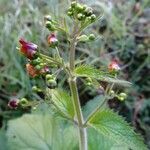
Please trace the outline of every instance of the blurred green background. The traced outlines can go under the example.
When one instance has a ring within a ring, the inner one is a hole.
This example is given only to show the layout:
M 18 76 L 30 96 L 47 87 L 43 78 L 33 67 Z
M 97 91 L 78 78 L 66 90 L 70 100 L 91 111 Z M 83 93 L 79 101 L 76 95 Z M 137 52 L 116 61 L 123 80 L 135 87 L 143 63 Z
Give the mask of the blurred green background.
M 93 33 L 101 38 L 92 43 L 78 45 L 77 50 L 77 55 L 83 59 L 86 59 L 86 63 L 98 66 L 107 66 L 112 59 L 116 59 L 120 62 L 122 70 L 120 77 L 133 83 L 131 88 L 125 89 L 128 94 L 128 99 L 124 102 L 119 102 L 118 100 L 114 99 L 109 102 L 110 107 L 113 108 L 126 118 L 127 121 L 131 122 L 138 132 L 143 135 L 146 143 L 150 146 L 150 64 L 150 0 L 114 0 L 110 1 L 106 0 L 80 0 L 83 2 L 93 7 L 96 11 L 96 13 L 101 13 L 102 9 L 104 10 L 104 17 L 99 21 L 85 31 L 87 33 Z M 7 103 L 10 98 L 15 97 L 19 98 L 24 97 L 32 98 L 33 96 L 31 89 L 35 81 L 30 81 L 30 80 L 25 70 L 26 59 L 20 55 L 16 49 L 18 45 L 18 38 L 23 37 L 27 40 L 35 43 L 39 45 L 41 52 L 46 48 L 46 37 L 49 31 L 44 27 L 43 18 L 44 15 L 49 14 L 58 19 L 64 18 L 65 11 L 70 1 L 68 0 L 0 0 L 0 126 L 2 127 L 5 121 L 24 113 L 24 111 L 10 111 L 7 106 Z M 89 92 L 89 89 L 84 89 L 83 87 L 79 87 L 81 95 L 81 101 L 83 105 L 89 100 L 97 94 L 93 92 Z M 68 52 L 66 43 L 61 35 L 58 40 L 63 41 L 60 45 L 62 49 L 61 53 L 64 57 Z

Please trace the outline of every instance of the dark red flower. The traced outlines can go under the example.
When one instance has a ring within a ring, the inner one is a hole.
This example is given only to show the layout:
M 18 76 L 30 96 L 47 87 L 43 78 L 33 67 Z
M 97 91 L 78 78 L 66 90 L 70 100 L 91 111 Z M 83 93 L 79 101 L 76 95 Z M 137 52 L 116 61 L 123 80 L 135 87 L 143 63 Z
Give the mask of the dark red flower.
M 19 42 L 21 45 L 20 49 L 21 53 L 23 53 L 27 58 L 32 59 L 37 51 L 38 46 L 36 44 L 29 42 L 28 42 L 21 38 L 19 41 Z
M 8 103 L 8 107 L 12 109 L 16 109 L 18 107 L 19 101 L 18 99 L 11 99 Z
M 113 61 L 109 64 L 108 68 L 110 72 L 115 71 L 119 71 L 120 70 L 120 66 L 118 65 L 117 61 L 113 60 L 115 61 Z
M 57 39 L 55 34 L 50 34 L 47 39 L 48 43 L 50 47 L 56 47 L 58 44 L 58 39 Z

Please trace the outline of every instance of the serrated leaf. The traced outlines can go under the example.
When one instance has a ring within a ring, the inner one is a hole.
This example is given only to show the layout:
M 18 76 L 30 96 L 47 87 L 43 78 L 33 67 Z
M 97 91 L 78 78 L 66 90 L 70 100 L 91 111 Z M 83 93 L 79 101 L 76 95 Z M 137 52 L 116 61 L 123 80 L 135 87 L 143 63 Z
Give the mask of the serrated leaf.
M 71 126 L 62 120 L 59 119 L 55 116 L 50 116 L 50 114 L 47 115 L 25 115 L 21 118 L 9 121 L 7 134 L 9 150 L 61 150 L 59 149 L 64 150 L 69 149 L 74 150 L 78 149 L 78 145 L 77 134 L 76 129 L 72 126 Z
M 85 65 L 80 66 L 76 67 L 75 72 L 76 76 L 81 77 L 88 77 L 103 81 L 107 82 L 112 83 L 118 84 L 124 86 L 130 86 L 131 84 L 130 82 L 123 80 L 118 79 L 114 77 L 107 72 L 101 71 L 91 66 Z
M 98 134 L 97 131 L 92 128 L 89 128 L 88 131 L 88 147 L 89 145 L 88 149 L 91 150 L 129 150 L 128 147 L 124 146 L 126 145 L 121 145 L 114 142 L 113 140 L 109 139 L 103 135 L 102 134 Z
M 103 103 L 104 99 L 104 96 L 102 95 L 100 95 L 93 98 L 94 99 L 89 100 L 83 108 L 83 112 L 84 118 L 87 118 L 92 111 L 98 106 L 102 104 L 100 103 Z
M 104 110 L 100 111 L 89 121 L 89 125 L 94 128 L 101 134 L 102 134 L 107 137 L 111 140 L 116 142 L 117 144 L 124 145 L 129 148 L 133 150 L 147 150 L 147 147 L 144 145 L 143 140 L 140 136 L 135 133 L 134 131 L 122 117 L 115 113 L 111 110 L 107 109 L 108 110 Z
M 70 95 L 66 91 L 59 89 L 48 89 L 47 91 L 49 95 L 50 93 L 50 99 L 54 105 L 58 107 L 61 112 L 62 112 L 67 116 L 73 118 L 74 116 L 74 110 Z M 56 109 L 57 111 L 57 108 Z

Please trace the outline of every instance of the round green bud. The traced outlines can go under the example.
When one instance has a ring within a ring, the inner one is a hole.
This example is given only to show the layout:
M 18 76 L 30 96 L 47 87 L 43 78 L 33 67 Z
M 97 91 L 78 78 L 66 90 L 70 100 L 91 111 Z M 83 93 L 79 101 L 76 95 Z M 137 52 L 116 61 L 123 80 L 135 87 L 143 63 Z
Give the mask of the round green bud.
M 120 101 L 124 101 L 125 99 L 125 98 L 118 96 L 118 98 Z
M 23 106 L 23 105 L 27 105 L 28 104 L 28 100 L 26 98 L 22 98 L 19 102 L 19 104 Z
M 86 10 L 87 6 L 88 5 L 83 5 L 83 10 Z
M 35 105 L 34 107 L 31 108 L 35 111 L 37 108 Z
M 54 79 L 53 75 L 49 74 L 46 75 L 46 80 Z
M 91 86 L 93 84 L 91 82 L 87 82 L 86 84 L 87 86 Z
M 95 35 L 94 34 L 90 34 L 89 36 L 89 40 L 93 41 L 94 39 L 95 41 Z
M 73 16 L 73 12 L 71 11 L 69 11 L 67 12 L 68 16 Z
M 91 17 L 87 17 L 87 19 L 90 23 L 91 21 Z
M 37 65 L 34 67 L 38 70 L 41 70 L 43 68 L 39 65 Z
M 83 16 L 80 12 L 77 16 L 78 21 L 79 20 L 82 20 L 83 18 Z
M 125 99 L 127 98 L 127 94 L 125 93 L 120 93 L 119 96 Z
M 45 25 L 47 29 L 48 28 L 51 28 L 52 23 L 50 22 L 52 21 L 46 21 Z
M 56 80 L 52 79 L 48 80 L 47 81 L 47 85 L 51 87 L 55 87 L 57 84 Z
M 34 65 L 39 65 L 37 64 L 41 63 L 41 59 L 39 57 L 35 59 L 32 61 L 33 66 Z
M 52 22 L 48 21 L 46 21 L 45 25 L 47 29 L 48 27 L 49 31 L 55 31 L 56 29 L 54 25 L 53 26 Z
M 74 8 L 70 7 L 68 9 L 68 13 L 70 11 L 71 12 L 74 10 L 72 9 Z
M 44 67 L 46 65 L 43 63 L 38 64 L 42 67 Z
M 110 93 L 110 95 L 114 95 L 115 94 L 114 90 L 111 90 Z
M 96 15 L 94 14 L 92 15 L 91 16 L 91 21 L 95 21 L 96 19 Z
M 79 12 L 83 11 L 83 6 L 81 4 L 77 3 L 76 7 L 74 8 Z
M 82 35 L 77 38 L 79 42 L 84 42 L 88 41 L 88 36 L 86 35 Z
M 86 7 L 85 12 L 86 16 L 90 16 L 94 13 L 93 12 L 92 8 L 88 7 Z
M 74 8 L 77 6 L 77 2 L 75 1 L 74 0 L 71 4 L 71 7 Z
M 50 15 L 46 15 L 45 17 L 44 15 L 44 20 L 47 21 L 52 21 L 52 17 Z
M 33 92 L 37 92 L 38 90 L 37 86 L 33 86 L 32 89 Z

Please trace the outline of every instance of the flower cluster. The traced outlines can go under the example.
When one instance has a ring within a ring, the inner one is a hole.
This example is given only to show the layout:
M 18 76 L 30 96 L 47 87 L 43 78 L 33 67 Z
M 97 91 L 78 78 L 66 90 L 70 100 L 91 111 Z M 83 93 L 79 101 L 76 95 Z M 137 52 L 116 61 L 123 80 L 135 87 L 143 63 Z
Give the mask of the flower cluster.
M 29 75 L 34 78 L 35 77 L 40 76 L 38 75 L 43 75 L 44 73 L 44 75 L 50 72 L 49 68 L 45 62 L 39 54 L 37 48 L 38 50 L 38 46 L 36 44 L 29 42 L 28 42 L 21 38 L 19 41 L 20 45 L 20 51 L 24 56 L 28 58 L 29 62 L 29 63 L 26 64 L 26 69 Z M 48 43 L 50 47 L 56 47 L 58 43 L 58 41 L 55 35 L 56 34 L 50 34 L 48 37 Z
M 85 5 L 83 5 L 75 1 L 71 3 L 71 7 L 69 8 L 67 13 L 68 15 L 69 16 L 79 20 L 79 21 L 90 22 L 92 23 L 93 22 L 96 20 L 96 16 L 93 12 L 93 9 L 92 8 Z

